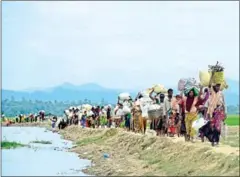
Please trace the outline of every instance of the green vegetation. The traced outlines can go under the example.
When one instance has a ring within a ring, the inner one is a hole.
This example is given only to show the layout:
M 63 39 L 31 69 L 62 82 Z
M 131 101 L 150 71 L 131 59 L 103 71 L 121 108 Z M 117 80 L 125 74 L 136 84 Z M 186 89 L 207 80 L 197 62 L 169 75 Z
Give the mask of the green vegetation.
M 226 121 L 225 121 L 228 126 L 238 126 L 239 124 L 239 118 L 240 120 L 239 115 L 228 115 Z
M 76 143 L 77 145 L 82 146 L 94 143 L 97 144 L 104 142 L 104 141 L 110 137 L 111 137 L 117 134 L 117 129 L 109 129 L 109 130 L 104 133 L 105 134 L 94 136 L 92 136 L 85 138 L 82 139 Z
M 83 100 L 73 101 L 56 101 L 58 100 L 52 101 L 31 100 L 28 100 L 24 98 L 21 99 L 23 100 L 17 100 L 13 97 L 9 99 L 2 100 L 1 104 L 2 106 L 2 110 L 7 117 L 15 117 L 16 115 L 23 114 L 36 113 L 40 111 L 38 110 L 45 110 L 46 114 L 50 113 L 54 115 L 61 116 L 63 115 L 63 111 L 71 106 L 76 106 L 87 103 L 90 104 L 99 105 L 98 103 L 94 103 L 87 99 Z M 227 109 L 229 114 L 237 114 L 239 111 L 239 105 L 229 105 Z M 107 104 L 103 99 L 100 104 L 103 105 Z
M 225 138 L 221 138 L 221 142 L 224 144 L 234 147 L 239 147 L 239 127 L 237 126 L 230 126 L 229 128 L 228 126 L 227 137 Z
M 45 144 L 52 144 L 52 142 L 48 141 L 40 140 L 42 141 L 36 140 L 35 141 L 31 141 L 31 143 Z
M 56 101 L 58 100 L 52 101 L 48 101 L 32 100 L 28 100 L 23 98 L 22 100 L 15 100 L 13 97 L 12 99 L 8 99 L 2 100 L 2 110 L 5 115 L 6 116 L 10 117 L 14 117 L 17 115 L 22 114 L 37 113 L 41 110 L 45 110 L 46 114 L 48 114 L 50 113 L 54 115 L 61 116 L 64 114 L 64 110 L 70 107 L 71 106 L 77 106 L 83 104 L 87 104 L 85 103 L 97 105 L 99 104 L 95 103 L 94 103 L 89 100 L 86 99 L 82 101 L 83 100 L 75 101 Z M 104 101 L 100 104 L 105 105 Z
M 2 149 L 9 149 L 14 148 L 27 146 L 16 142 L 2 141 L 1 144 Z

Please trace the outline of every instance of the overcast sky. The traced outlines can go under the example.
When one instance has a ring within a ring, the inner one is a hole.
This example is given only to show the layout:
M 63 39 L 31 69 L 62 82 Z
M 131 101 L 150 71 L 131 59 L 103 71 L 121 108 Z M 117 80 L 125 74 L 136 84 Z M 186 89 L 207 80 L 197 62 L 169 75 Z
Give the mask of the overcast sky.
M 161 83 L 170 86 L 175 86 L 181 77 L 198 77 L 198 70 L 207 68 L 208 64 L 215 64 L 218 59 L 226 68 L 226 77 L 239 81 L 239 2 L 140 2 L 73 2 L 2 2 L 2 36 L 3 56 L 2 61 L 3 73 L 3 88 L 16 90 L 28 88 L 53 86 L 68 82 L 75 84 L 81 84 L 93 82 L 109 88 L 145 88 L 157 83 Z

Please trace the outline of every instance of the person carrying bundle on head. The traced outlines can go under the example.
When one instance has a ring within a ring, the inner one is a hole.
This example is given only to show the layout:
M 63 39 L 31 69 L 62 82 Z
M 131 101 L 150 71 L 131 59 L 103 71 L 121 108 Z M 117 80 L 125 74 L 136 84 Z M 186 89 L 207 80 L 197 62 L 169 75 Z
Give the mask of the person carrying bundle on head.
M 149 96 L 155 103 L 159 105 L 161 110 L 162 110 L 162 113 L 159 118 L 152 120 L 150 127 L 150 128 L 155 130 L 157 132 L 157 136 L 165 135 L 164 134 L 164 133 L 166 125 L 166 119 L 164 112 L 164 101 L 165 95 L 162 93 L 161 92 L 157 94 L 153 97 L 152 95 L 154 91 L 154 89 L 150 92 Z
M 208 105 L 207 115 L 210 121 L 210 126 L 211 128 L 208 136 L 213 146 L 216 144 L 218 145 L 220 139 L 221 129 L 223 125 L 224 127 L 224 122 L 227 117 L 227 111 L 224 96 L 222 92 L 220 90 L 221 86 L 224 82 L 224 68 L 217 63 L 216 66 L 209 66 L 212 73 L 209 85 L 210 92 L 211 94 L 208 101 Z
M 184 104 L 185 113 L 186 117 L 185 115 L 186 134 L 186 141 L 190 141 L 190 139 L 193 143 L 194 139 L 195 131 L 192 127 L 193 122 L 196 120 L 197 120 L 197 110 L 195 106 L 197 102 L 198 98 L 197 96 L 198 96 L 196 92 L 194 92 L 194 88 L 192 89 L 191 89 L 186 92 L 186 96 Z

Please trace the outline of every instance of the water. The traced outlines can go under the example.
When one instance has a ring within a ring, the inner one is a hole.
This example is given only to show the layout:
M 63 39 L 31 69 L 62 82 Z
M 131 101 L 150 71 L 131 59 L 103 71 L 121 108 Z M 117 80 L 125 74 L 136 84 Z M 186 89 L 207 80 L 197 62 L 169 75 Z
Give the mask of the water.
M 66 151 L 73 146 L 72 141 L 63 140 L 59 134 L 47 131 L 43 128 L 33 127 L 2 127 L 2 140 L 14 141 L 30 145 L 27 147 L 23 147 L 14 149 L 6 150 L 2 150 L 2 176 L 88 176 L 81 171 L 81 170 L 91 165 L 91 161 L 80 159 L 76 153 Z M 44 144 L 30 143 L 36 140 L 52 141 L 52 144 Z

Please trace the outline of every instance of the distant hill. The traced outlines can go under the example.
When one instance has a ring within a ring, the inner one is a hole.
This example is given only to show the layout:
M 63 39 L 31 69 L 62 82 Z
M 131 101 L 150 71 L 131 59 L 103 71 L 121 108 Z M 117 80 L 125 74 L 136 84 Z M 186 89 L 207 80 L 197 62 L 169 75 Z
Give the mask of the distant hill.
M 103 98 L 105 102 L 114 103 L 116 103 L 117 97 L 119 93 L 124 92 L 124 90 L 116 89 L 110 89 L 102 87 L 99 85 L 92 83 L 81 85 L 74 85 L 69 83 L 65 83 L 61 85 L 56 87 L 43 89 L 44 90 L 32 91 L 20 91 L 2 90 L 2 100 L 7 99 L 11 99 L 12 96 L 16 100 L 21 100 L 22 98 L 34 100 L 51 101 L 57 100 L 58 101 L 74 101 L 87 99 L 92 101 L 93 102 L 98 102 L 102 101 Z M 132 92 L 133 93 L 129 93 L 135 97 L 136 93 Z
M 2 100 L 7 99 L 11 99 L 12 96 L 16 100 L 21 100 L 22 98 L 34 100 L 51 101 L 55 100 L 60 101 L 74 101 L 87 99 L 92 101 L 93 102 L 100 102 L 103 98 L 105 102 L 114 103 L 116 102 L 117 96 L 119 93 L 127 91 L 127 90 L 105 88 L 99 85 L 94 83 L 90 83 L 82 85 L 74 85 L 70 83 L 64 83 L 64 84 L 52 88 L 48 88 L 40 90 L 32 91 L 31 90 L 25 91 L 14 91 L 2 89 Z M 229 80 L 227 80 L 227 81 L 229 85 L 229 89 L 225 91 L 225 95 L 227 104 L 230 105 L 238 105 L 239 103 L 239 81 Z M 139 90 L 135 90 L 130 92 L 134 99 L 138 91 Z M 173 87 L 174 90 L 177 90 L 175 86 L 175 88 Z

